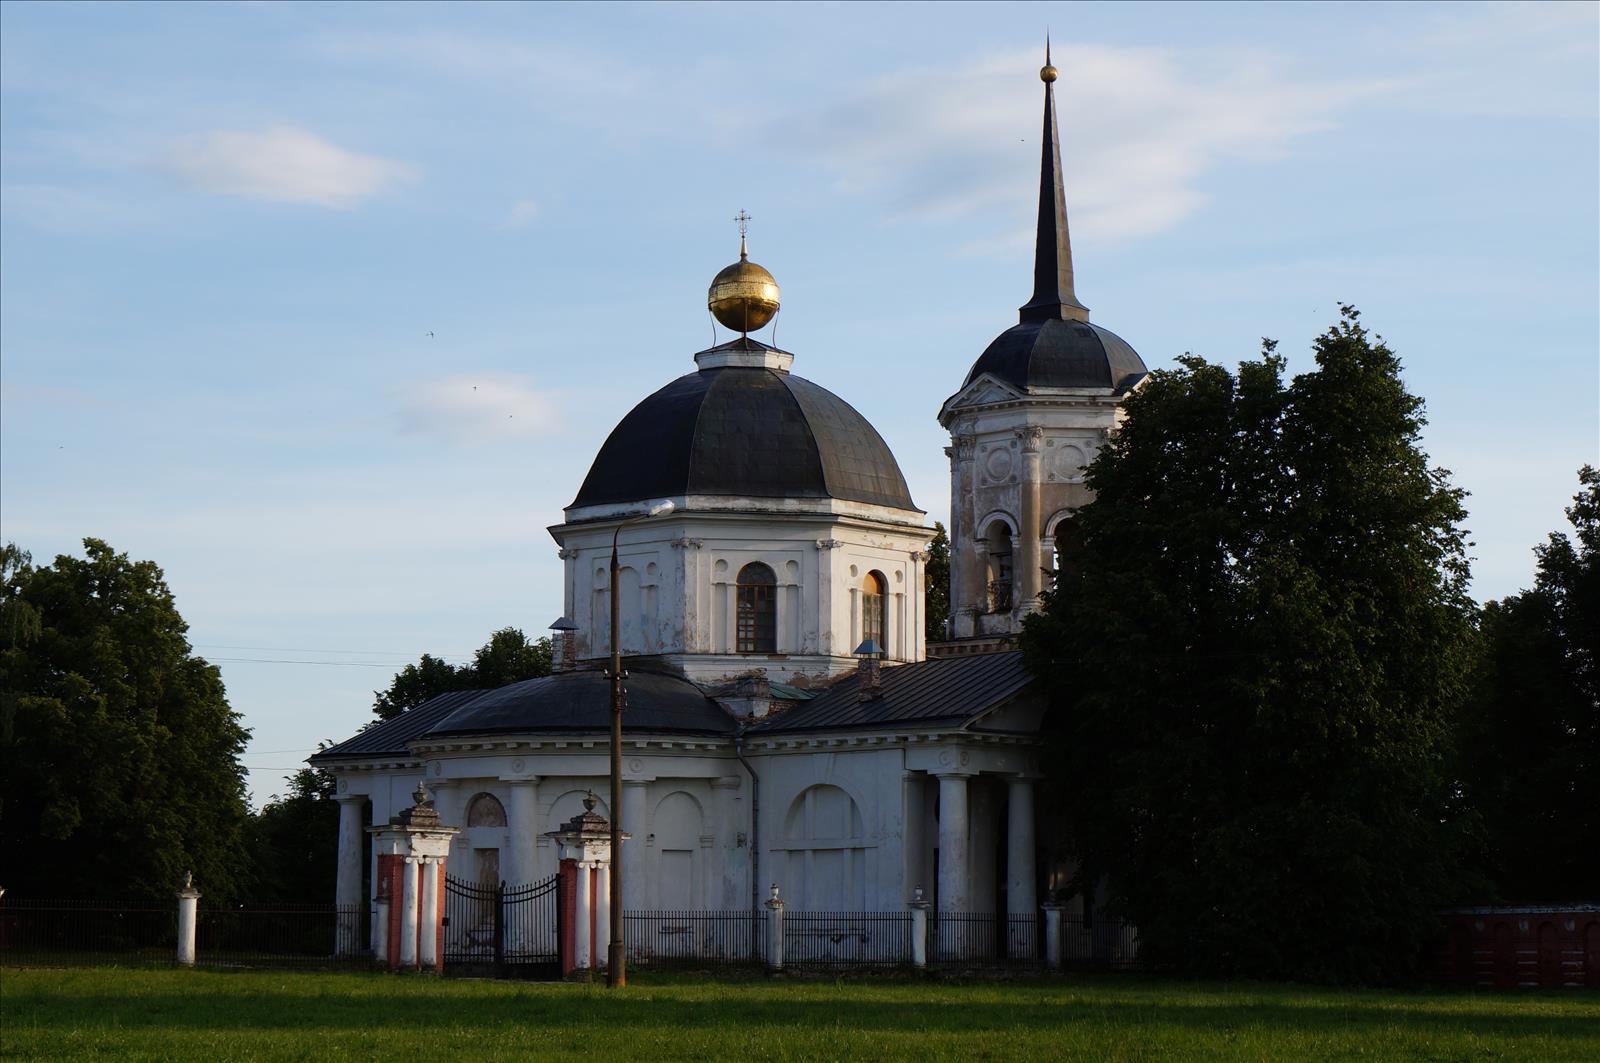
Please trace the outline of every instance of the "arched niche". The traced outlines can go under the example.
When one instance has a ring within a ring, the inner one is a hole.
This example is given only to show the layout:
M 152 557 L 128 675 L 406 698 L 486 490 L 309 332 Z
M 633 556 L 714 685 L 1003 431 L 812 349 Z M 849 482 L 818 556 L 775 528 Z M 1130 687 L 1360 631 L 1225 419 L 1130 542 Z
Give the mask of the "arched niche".
M 688 792 L 675 791 L 662 798 L 655 807 L 651 821 L 650 840 L 655 852 L 657 906 L 664 910 L 689 910 L 701 907 L 699 884 L 703 870 L 701 866 L 700 838 L 704 832 L 704 812 L 699 802 Z
M 497 797 L 487 792 L 479 792 L 468 801 L 465 822 L 466 828 L 504 828 L 508 825 L 504 807 Z
M 868 840 L 860 807 L 852 796 L 839 786 L 824 783 L 808 787 L 794 797 L 785 814 L 783 838 L 787 883 L 798 908 L 816 911 L 860 911 L 864 905 Z

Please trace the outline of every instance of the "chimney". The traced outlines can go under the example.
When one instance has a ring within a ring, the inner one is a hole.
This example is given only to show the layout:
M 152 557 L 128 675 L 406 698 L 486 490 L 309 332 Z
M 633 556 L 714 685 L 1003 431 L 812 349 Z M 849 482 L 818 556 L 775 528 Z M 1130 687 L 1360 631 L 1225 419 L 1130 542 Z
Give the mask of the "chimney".
M 571 671 L 575 666 L 576 642 L 577 625 L 566 616 L 562 616 L 549 626 L 554 633 L 552 649 L 552 672 Z
M 862 659 L 858 669 L 857 700 L 862 703 L 882 697 L 881 682 L 880 658 L 882 651 L 875 641 L 869 638 L 861 643 L 853 653 Z

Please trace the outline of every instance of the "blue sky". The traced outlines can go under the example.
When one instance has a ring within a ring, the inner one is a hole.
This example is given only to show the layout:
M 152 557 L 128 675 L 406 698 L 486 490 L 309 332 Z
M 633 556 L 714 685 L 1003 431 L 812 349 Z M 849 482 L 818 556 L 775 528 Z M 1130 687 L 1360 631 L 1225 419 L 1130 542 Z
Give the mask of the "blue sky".
M 609 428 L 711 341 L 703 290 L 738 248 L 732 213 L 751 211 L 751 253 L 784 287 L 778 337 L 800 372 L 856 404 L 894 448 L 920 506 L 944 520 L 949 482 L 935 410 L 1029 294 L 1043 33 L 1053 32 L 1079 298 L 1157 368 L 1187 350 L 1232 364 L 1274 336 L 1296 371 L 1345 300 L 1401 354 L 1409 386 L 1428 401 L 1428 451 L 1469 491 L 1476 595 L 1497 598 L 1531 581 L 1532 547 L 1559 526 L 1581 462 L 1600 460 L 1600 9 L 1593 5 L 674 5 L 624 6 L 38 5 L 10 2 L 0 13 L 0 533 L 46 560 L 91 534 L 164 567 L 199 653 L 217 661 L 254 738 L 247 760 L 260 799 L 323 738 L 343 738 L 370 718 L 371 692 L 424 650 L 462 660 L 501 625 L 541 633 L 561 610 L 559 561 L 549 536 Z

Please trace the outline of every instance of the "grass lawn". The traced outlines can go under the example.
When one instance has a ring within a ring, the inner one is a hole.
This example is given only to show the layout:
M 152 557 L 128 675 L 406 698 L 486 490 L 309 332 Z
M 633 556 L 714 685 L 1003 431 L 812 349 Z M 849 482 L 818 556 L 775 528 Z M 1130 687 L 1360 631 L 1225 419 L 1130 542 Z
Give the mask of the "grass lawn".
M 709 981 L 642 975 L 622 992 L 585 984 L 536 984 L 360 974 L 15 968 L 0 970 L 0 1054 L 8 1058 L 209 1059 L 581 1059 L 585 1060 L 774 1059 L 1129 1060 L 1133 1059 L 1600 1060 L 1600 993 L 1553 992 L 1504 994 L 1341 991 L 1259 984 L 1190 983 L 1125 976 L 1091 976 L 994 983 L 918 981 Z

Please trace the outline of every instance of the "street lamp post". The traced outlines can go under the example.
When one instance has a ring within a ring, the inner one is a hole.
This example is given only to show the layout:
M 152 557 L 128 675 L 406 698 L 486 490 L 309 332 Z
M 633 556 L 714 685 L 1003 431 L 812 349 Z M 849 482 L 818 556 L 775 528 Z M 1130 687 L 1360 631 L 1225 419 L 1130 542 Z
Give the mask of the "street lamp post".
M 608 944 L 606 985 L 609 989 L 626 986 L 625 951 L 623 939 L 623 895 L 621 847 L 622 770 L 621 765 L 623 686 L 620 639 L 620 570 L 618 546 L 621 528 L 636 521 L 669 514 L 675 507 L 669 499 L 652 505 L 646 512 L 620 521 L 614 531 L 610 568 L 610 646 L 611 656 L 609 676 L 611 684 L 610 789 L 611 832 L 609 940 Z

